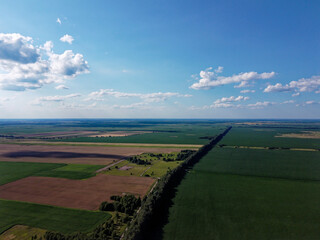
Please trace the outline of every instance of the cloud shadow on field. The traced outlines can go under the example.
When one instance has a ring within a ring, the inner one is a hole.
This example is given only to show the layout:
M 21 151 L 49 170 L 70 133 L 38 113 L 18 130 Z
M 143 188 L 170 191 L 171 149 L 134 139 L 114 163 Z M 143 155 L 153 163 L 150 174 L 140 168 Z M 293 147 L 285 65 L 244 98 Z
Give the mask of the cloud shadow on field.
M 37 151 L 17 151 L 15 152 L 11 152 L 3 154 L 2 155 L 3 157 L 14 158 L 32 157 L 39 158 L 113 158 L 120 159 L 126 157 L 122 155 L 107 154 L 89 153 L 64 152 L 56 151 L 45 152 Z

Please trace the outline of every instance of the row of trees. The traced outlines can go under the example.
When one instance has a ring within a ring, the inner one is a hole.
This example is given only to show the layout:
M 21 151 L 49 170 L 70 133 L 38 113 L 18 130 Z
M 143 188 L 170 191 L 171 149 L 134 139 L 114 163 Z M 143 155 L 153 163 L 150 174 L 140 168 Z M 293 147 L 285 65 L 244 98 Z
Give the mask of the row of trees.
M 205 155 L 228 133 L 231 128 L 229 126 L 223 133 L 215 137 L 206 145 L 205 145 L 196 152 L 189 156 L 183 163 L 173 170 L 167 172 L 167 174 L 160 179 L 151 193 L 143 200 L 142 205 L 138 213 L 134 215 L 134 218 L 128 226 L 127 231 L 124 233 L 123 240 L 134 240 L 153 239 L 154 234 L 159 232 L 167 218 L 168 210 L 173 198 L 175 194 L 175 189 L 179 184 L 189 169 L 195 164 Z
M 110 203 L 106 201 L 101 203 L 99 210 L 104 211 L 117 211 L 123 213 L 125 213 L 129 215 L 133 215 L 133 214 L 141 205 L 141 201 L 140 197 L 138 198 L 137 199 L 134 195 L 128 194 L 129 195 L 121 196 L 112 196 L 111 199 L 115 201 Z
M 134 157 L 130 157 L 128 160 L 129 162 L 134 163 L 140 165 L 150 165 L 151 163 L 151 162 L 144 160 L 140 159 L 139 156 L 132 156 Z

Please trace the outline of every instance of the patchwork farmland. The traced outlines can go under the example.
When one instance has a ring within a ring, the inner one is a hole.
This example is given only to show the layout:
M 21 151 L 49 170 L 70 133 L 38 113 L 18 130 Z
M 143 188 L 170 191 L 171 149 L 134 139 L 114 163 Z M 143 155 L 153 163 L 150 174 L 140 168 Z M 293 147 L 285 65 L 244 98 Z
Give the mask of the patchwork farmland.
M 178 122 L 168 124 L 164 122 L 155 122 L 141 123 L 137 120 L 126 124 L 101 120 L 101 122 L 81 122 L 70 127 L 69 121 L 57 123 L 56 127 L 33 124 L 24 129 L 19 124 L 5 128 L 0 139 L 0 239 L 29 239 L 36 236 L 51 240 L 60 237 L 80 239 L 130 239 L 141 231 L 131 227 L 143 220 L 147 209 L 149 213 L 156 212 L 169 213 L 165 221 L 158 223 L 150 221 L 156 228 L 149 228 L 148 239 L 314 239 L 320 235 L 317 225 L 319 221 L 320 210 L 317 206 L 320 199 L 319 175 L 320 143 L 317 137 L 319 132 L 317 123 L 259 122 L 220 121 Z M 194 166 L 188 167 L 187 163 L 195 158 L 226 130 L 227 134 L 215 142 L 212 149 Z M 166 180 L 177 169 L 185 175 L 174 192 Z M 157 204 L 160 195 L 173 202 L 156 210 L 149 204 Z M 234 126 L 229 133 L 226 129 L 229 125 Z
M 50 131 L 50 125 L 42 130 L 42 126 L 33 126 L 33 131 L 25 131 L 17 124 L 16 129 L 9 126 L 14 132 L 2 132 L 0 140 L 0 203 L 1 207 L 0 216 L 0 239 L 10 237 L 10 239 L 27 239 L 35 235 L 42 238 L 47 231 L 59 232 L 65 234 L 81 232 L 89 235 L 103 224 L 104 232 L 113 230 L 117 236 L 121 235 L 125 228 L 126 222 L 133 217 L 119 209 L 116 215 L 114 211 L 101 211 L 101 204 L 106 201 L 114 203 L 113 196 L 134 196 L 138 198 L 144 198 L 160 178 L 169 170 L 179 166 L 183 161 L 179 153 L 186 150 L 193 152 L 203 145 L 196 144 L 174 144 L 170 141 L 156 144 L 143 142 L 131 143 L 121 143 L 68 142 L 69 138 L 76 140 L 85 136 L 90 139 L 103 138 L 124 138 L 148 134 L 157 134 L 149 130 L 137 130 L 133 131 L 119 130 L 111 131 L 107 129 L 103 131 L 95 129 L 72 129 L 62 128 L 58 130 Z M 126 220 L 110 225 L 117 219 L 119 214 Z M 132 162 L 131 157 L 142 160 L 142 162 Z M 22 218 L 17 214 L 18 210 L 24 213 Z M 65 221 L 61 218 L 62 214 L 66 216 Z

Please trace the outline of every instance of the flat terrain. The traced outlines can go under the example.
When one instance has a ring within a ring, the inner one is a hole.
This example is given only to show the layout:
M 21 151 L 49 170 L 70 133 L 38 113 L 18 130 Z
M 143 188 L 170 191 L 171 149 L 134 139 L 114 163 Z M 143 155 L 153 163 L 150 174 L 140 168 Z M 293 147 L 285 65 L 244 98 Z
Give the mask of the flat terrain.
M 319 158 L 309 159 L 293 155 L 297 153 L 286 149 L 285 153 L 291 154 L 282 159 L 284 152 L 269 150 L 225 149 L 214 149 L 207 155 L 187 174 L 186 178 L 179 187 L 173 205 L 170 210 L 169 222 L 164 229 L 164 239 L 245 239 L 317 239 L 320 234 L 318 223 L 320 219 L 320 208 L 318 203 L 320 199 L 320 182 L 304 180 L 304 179 L 319 179 Z M 291 180 L 297 178 L 302 180 Z
M 320 197 L 320 184 L 315 182 L 309 182 L 280 180 L 232 175 L 205 172 L 201 172 L 201 162 L 196 169 L 188 175 L 184 182 L 178 188 L 178 193 L 174 200 L 174 204 L 170 211 L 169 223 L 164 227 L 164 240 L 174 239 L 179 240 L 197 239 L 252 240 L 288 239 L 293 240 L 314 240 L 319 238 L 320 232 L 319 226 L 320 216 L 320 209 L 319 205 Z
M 173 169 L 183 162 L 181 161 L 174 161 L 168 162 L 157 160 L 153 161 L 152 165 L 140 165 L 132 163 L 128 161 L 123 161 L 120 163 L 110 168 L 111 169 L 106 171 L 103 173 L 109 175 L 128 176 L 145 176 L 147 175 L 151 177 L 160 177 L 164 175 L 168 170 L 169 169 Z
M 100 174 L 96 176 L 85 180 L 74 180 L 58 178 L 42 177 L 29 177 L 0 186 L 0 198 L 4 199 L 37 203 L 65 207 L 90 210 L 97 210 L 101 202 L 109 200 L 111 195 L 121 195 L 124 193 L 129 193 L 143 197 L 151 187 L 155 180 L 151 178 L 141 177 L 112 176 L 110 175 Z
M 277 128 L 273 128 L 243 127 L 234 127 L 230 133 L 219 143 L 233 146 L 245 146 L 268 147 L 278 147 L 297 148 L 320 149 L 320 139 L 312 138 L 305 139 L 303 138 L 293 138 L 292 134 L 298 135 L 305 134 L 306 129 Z M 290 134 L 290 137 L 287 135 Z
M 61 164 L 41 163 L 34 163 L 14 162 L 0 162 L 0 185 L 1 185 L 20 179 L 37 174 L 37 173 L 45 171 L 51 171 L 51 170 L 65 166 L 65 164 Z
M 181 150 L 179 149 L 156 148 L 130 147 L 99 147 L 77 146 L 61 146 L 39 145 L 28 145 L 6 144 L 0 144 L 0 161 L 29 162 L 63 163 L 86 164 L 107 165 L 117 160 L 123 159 L 129 156 L 141 154 L 145 152 L 167 153 Z
M 82 231 L 87 232 L 91 230 L 96 226 L 106 221 L 106 220 L 112 216 L 106 212 L 95 212 L 63 208 L 29 203 L 12 201 L 2 200 L 0 198 L 0 233 L 1 233 L 13 226 L 18 224 L 38 228 L 65 233 L 70 233 Z
M 203 161 L 201 165 L 204 171 L 220 173 L 226 173 L 250 176 L 256 176 L 277 178 L 281 178 L 301 180 L 316 180 L 320 181 L 320 151 L 301 151 L 279 150 L 252 149 L 238 148 L 215 148 L 205 157 L 212 159 L 212 161 Z

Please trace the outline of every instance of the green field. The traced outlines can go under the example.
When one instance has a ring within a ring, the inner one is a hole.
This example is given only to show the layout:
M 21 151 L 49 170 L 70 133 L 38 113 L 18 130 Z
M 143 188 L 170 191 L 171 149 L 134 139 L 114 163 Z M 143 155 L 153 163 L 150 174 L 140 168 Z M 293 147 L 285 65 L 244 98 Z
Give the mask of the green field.
M 182 125 L 177 126 L 166 129 L 171 132 L 159 132 L 136 135 L 121 137 L 77 137 L 65 139 L 57 140 L 55 141 L 70 142 L 88 142 L 111 143 L 138 143 L 161 144 L 206 144 L 208 141 L 208 139 L 202 139 L 202 137 L 210 137 L 214 136 L 220 132 L 220 128 L 216 126 Z M 144 128 L 139 130 L 145 130 Z
M 288 133 L 300 133 L 309 129 L 295 129 L 273 128 L 269 128 L 237 127 L 233 127 L 231 131 L 224 137 L 220 144 L 225 144 L 231 146 L 245 146 L 268 147 L 276 147 L 299 148 L 309 148 L 320 149 L 320 139 L 307 139 L 297 138 L 279 137 L 275 137 L 275 136 Z
M 38 172 L 39 173 L 34 174 L 35 176 L 56 177 L 60 178 L 77 179 L 84 179 L 92 177 L 96 175 L 95 172 L 100 169 L 106 166 L 102 165 L 96 165 L 76 164 L 68 164 L 68 165 L 57 168 L 50 170 Z
M 237 239 L 242 240 L 253 239 L 318 239 L 320 232 L 318 225 L 320 218 L 320 187 L 319 176 L 320 165 L 319 160 L 319 152 L 280 150 L 265 150 L 222 148 L 213 148 L 187 175 L 179 186 L 173 205 L 170 209 L 169 222 L 164 228 L 164 239 Z
M 0 185 L 2 185 L 23 178 L 30 176 L 35 175 L 40 172 L 45 171 L 50 171 L 57 168 L 65 166 L 65 164 L 45 163 L 35 163 L 15 162 L 0 162 Z
M 308 182 L 281 180 L 212 173 L 201 171 L 201 162 L 193 172 L 187 175 L 187 177 L 178 188 L 178 193 L 174 200 L 174 204 L 170 211 L 169 223 L 164 228 L 164 240 L 174 240 L 203 239 L 244 240 L 295 239 L 314 240 L 319 238 L 320 234 L 319 222 L 320 220 L 320 184 L 317 182 Z
M 58 231 L 64 233 L 70 233 L 82 231 L 83 232 L 87 232 L 91 230 L 96 226 L 106 221 L 111 215 L 105 212 L 95 212 L 63 208 L 29 203 L 12 201 L 4 200 L 0 200 L 0 233 L 1 233 L 13 226 L 18 224 L 54 231 Z
M 211 161 L 201 161 L 201 170 L 209 172 L 226 173 L 245 175 L 293 179 L 308 180 L 320 180 L 320 152 L 302 151 L 280 150 L 249 149 L 238 148 L 215 148 L 205 157 L 211 159 Z
M 99 169 L 103 168 L 105 165 L 96 165 L 74 164 L 69 164 L 43 163 L 19 162 L 0 162 L 0 185 L 2 185 L 23 178 L 30 176 L 36 176 L 53 177 L 73 179 L 82 179 L 89 178 L 95 176 L 95 172 Z

